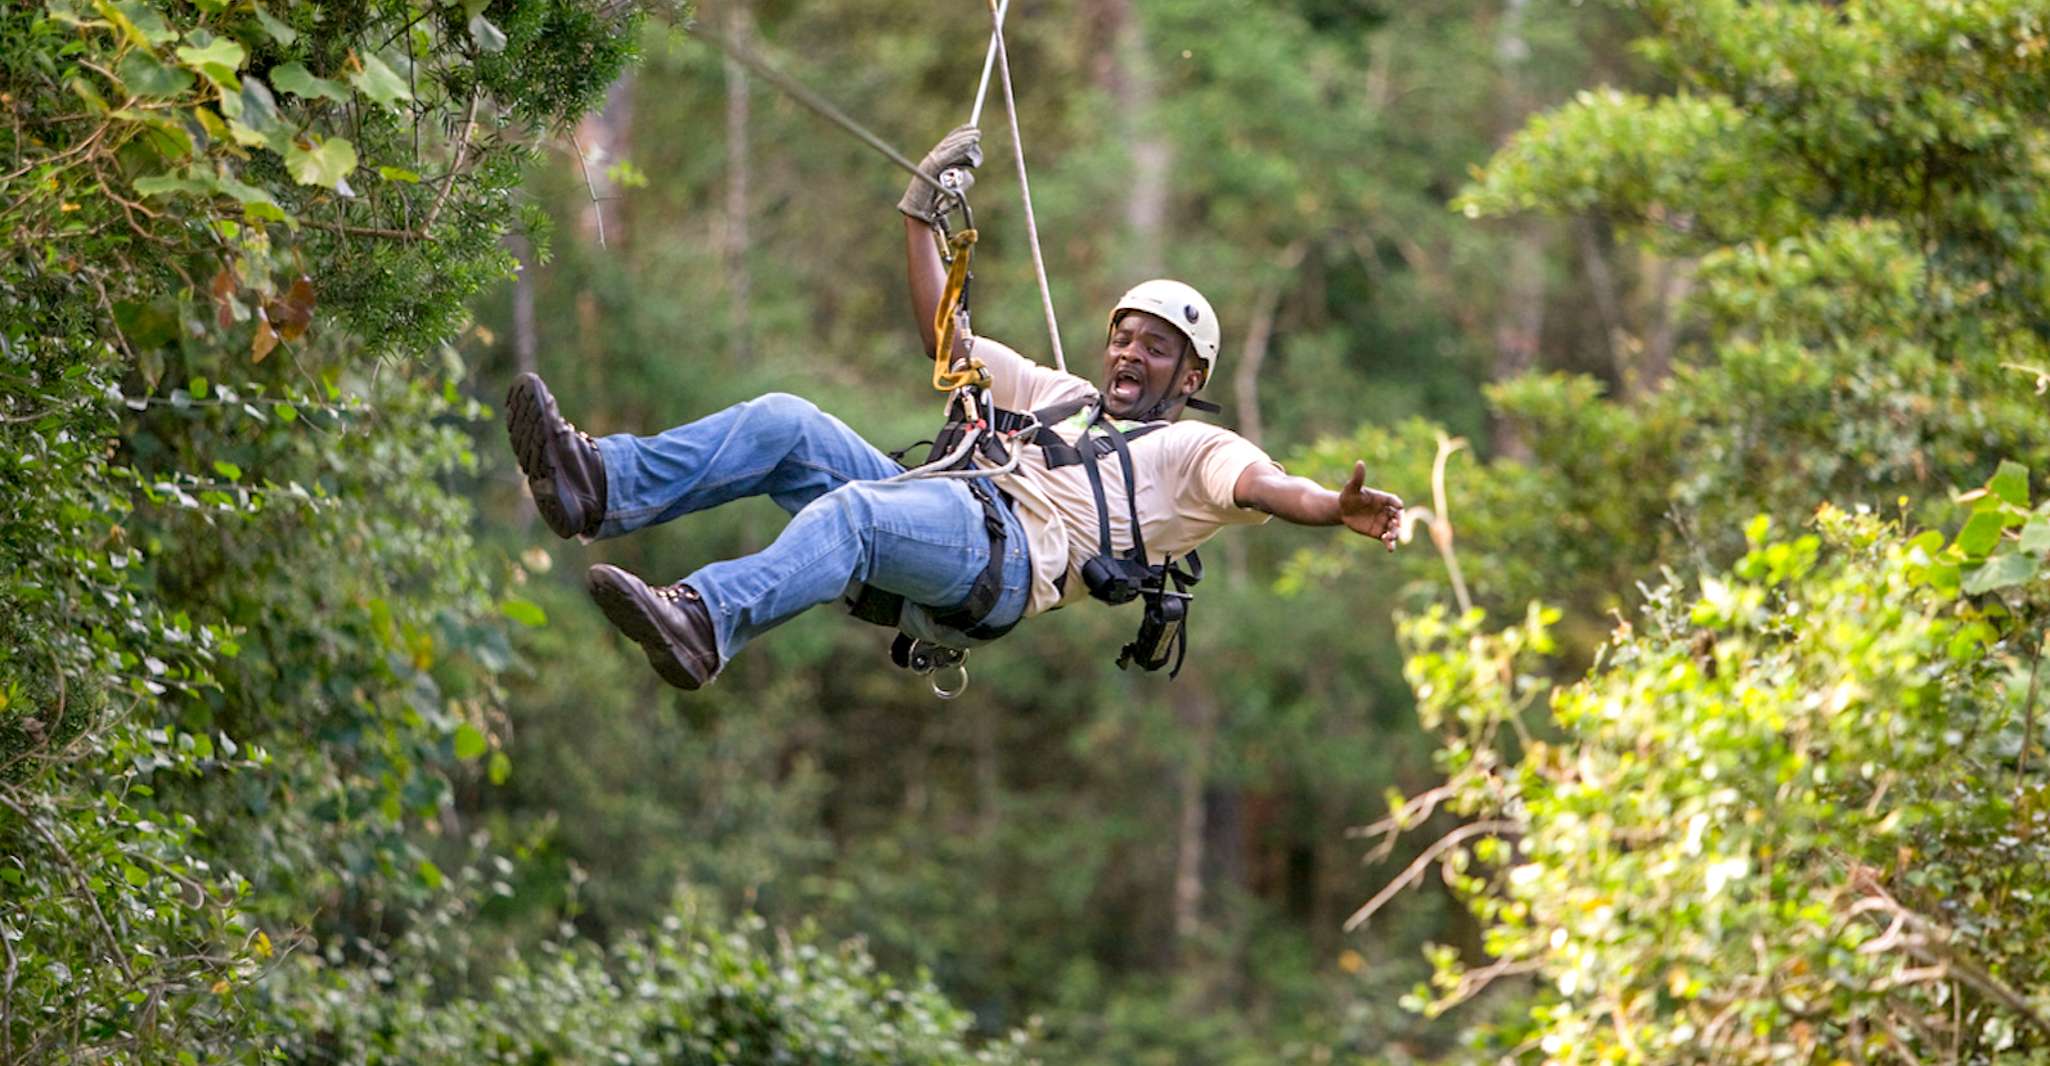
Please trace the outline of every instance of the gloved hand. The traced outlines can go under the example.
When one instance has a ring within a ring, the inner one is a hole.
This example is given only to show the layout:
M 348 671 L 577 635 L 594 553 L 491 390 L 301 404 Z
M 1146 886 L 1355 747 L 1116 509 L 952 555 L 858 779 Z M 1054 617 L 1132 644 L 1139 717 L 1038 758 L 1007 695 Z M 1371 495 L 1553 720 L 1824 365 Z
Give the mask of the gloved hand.
M 961 126 L 948 133 L 925 156 L 918 165 L 921 171 L 937 180 L 942 172 L 950 168 L 961 168 L 960 191 L 965 192 L 974 182 L 973 168 L 978 167 L 984 158 L 980 146 L 980 130 L 971 126 Z M 909 216 L 931 224 L 951 205 L 951 199 L 923 180 L 912 178 L 897 210 Z

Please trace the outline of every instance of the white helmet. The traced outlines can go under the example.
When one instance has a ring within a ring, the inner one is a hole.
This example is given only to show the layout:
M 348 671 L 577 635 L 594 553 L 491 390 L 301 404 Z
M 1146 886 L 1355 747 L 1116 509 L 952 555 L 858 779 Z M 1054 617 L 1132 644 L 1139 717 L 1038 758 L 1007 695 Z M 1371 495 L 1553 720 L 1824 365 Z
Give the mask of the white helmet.
M 1206 382 L 1213 376 L 1220 347 L 1221 331 L 1213 308 L 1200 292 L 1183 282 L 1167 279 L 1153 279 L 1135 286 L 1122 296 L 1110 314 L 1110 328 L 1114 329 L 1120 315 L 1127 310 L 1144 311 L 1165 320 L 1187 337 L 1205 373 Z

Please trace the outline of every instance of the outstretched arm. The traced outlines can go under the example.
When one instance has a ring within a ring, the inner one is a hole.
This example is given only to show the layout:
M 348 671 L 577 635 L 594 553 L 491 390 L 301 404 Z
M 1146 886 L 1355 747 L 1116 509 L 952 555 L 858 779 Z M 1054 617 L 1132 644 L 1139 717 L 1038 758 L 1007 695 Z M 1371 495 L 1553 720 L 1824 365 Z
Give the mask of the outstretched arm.
M 1365 462 L 1357 462 L 1350 478 L 1336 493 L 1307 478 L 1288 475 L 1267 463 L 1255 463 L 1247 468 L 1235 484 L 1234 501 L 1238 506 L 1263 511 L 1298 525 L 1321 526 L 1344 525 L 1360 534 L 1381 540 L 1391 552 L 1395 548 L 1403 505 L 1398 496 L 1364 487 Z

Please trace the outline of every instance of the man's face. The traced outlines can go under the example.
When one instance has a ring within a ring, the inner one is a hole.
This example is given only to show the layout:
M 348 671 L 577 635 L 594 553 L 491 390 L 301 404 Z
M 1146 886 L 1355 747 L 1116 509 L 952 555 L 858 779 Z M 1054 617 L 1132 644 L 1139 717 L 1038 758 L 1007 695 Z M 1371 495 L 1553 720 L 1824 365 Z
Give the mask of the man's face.
M 1104 356 L 1102 387 L 1106 412 L 1115 417 L 1130 417 L 1150 411 L 1165 397 L 1191 395 L 1203 381 L 1200 365 L 1193 357 L 1183 360 L 1190 342 L 1164 319 L 1144 311 L 1124 311 L 1110 332 Z

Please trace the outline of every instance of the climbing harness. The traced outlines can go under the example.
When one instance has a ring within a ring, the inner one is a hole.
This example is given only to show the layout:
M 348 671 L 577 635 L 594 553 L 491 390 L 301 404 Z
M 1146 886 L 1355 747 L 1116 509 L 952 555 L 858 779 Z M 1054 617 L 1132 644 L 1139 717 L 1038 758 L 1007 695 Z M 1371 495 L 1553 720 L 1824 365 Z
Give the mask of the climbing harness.
M 934 317 L 934 388 L 947 394 L 945 424 L 932 443 L 926 462 L 888 479 L 963 478 L 982 509 L 989 545 L 988 561 L 961 605 L 931 612 L 932 621 L 977 642 L 997 639 L 1012 627 L 983 624 L 1002 592 L 1002 568 L 1007 555 L 1006 496 L 993 479 L 1017 470 L 1027 446 L 1037 446 L 1049 467 L 1085 463 L 1099 519 L 1098 552 L 1084 563 L 1082 574 L 1092 597 L 1114 605 L 1143 599 L 1146 611 L 1137 637 L 1120 651 L 1118 666 L 1160 670 L 1173 661 L 1170 678 L 1178 674 L 1185 651 L 1189 588 L 1201 579 L 1202 567 L 1197 553 L 1151 565 L 1142 539 L 1129 441 L 1164 427 L 1166 422 L 1120 423 L 1107 417 L 1101 395 L 1026 414 L 996 408 L 989 398 L 991 379 L 985 366 L 974 358 L 970 303 L 972 252 L 978 236 L 965 192 L 972 176 L 954 167 L 932 176 L 822 97 L 763 61 L 739 43 L 692 19 L 684 27 L 941 193 L 941 209 L 930 222 L 947 274 Z M 1055 366 L 1067 370 L 1036 224 L 1003 31 L 1010 0 L 990 0 L 992 32 L 968 126 L 978 126 L 993 71 L 1000 74 L 1032 260 Z M 966 650 L 899 632 L 890 651 L 895 664 L 928 678 L 935 696 L 949 701 L 967 690 Z M 1122 467 L 1133 545 L 1122 554 L 1112 548 L 1108 503 L 1099 464 L 1115 453 Z M 863 586 L 848 599 L 851 614 L 896 629 L 904 608 L 903 596 Z M 1051 428 L 1085 414 L 1073 446 Z M 976 466 L 978 452 L 994 465 Z M 957 228 L 948 221 L 958 211 L 962 221 Z

